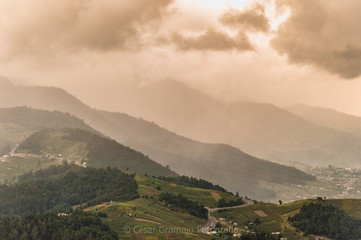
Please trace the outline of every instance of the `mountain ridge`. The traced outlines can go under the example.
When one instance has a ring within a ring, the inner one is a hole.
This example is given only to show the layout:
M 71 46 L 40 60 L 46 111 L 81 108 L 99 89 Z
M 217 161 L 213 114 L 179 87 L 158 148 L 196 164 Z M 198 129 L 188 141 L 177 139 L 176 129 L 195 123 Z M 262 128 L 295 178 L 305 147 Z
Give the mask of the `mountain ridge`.
M 284 166 L 255 158 L 249 161 L 249 155 L 222 144 L 215 145 L 198 142 L 178 135 L 162 128 L 153 123 L 140 119 L 134 118 L 126 114 L 109 112 L 92 109 L 84 104 L 81 104 L 79 109 L 73 109 L 74 105 L 67 107 L 67 104 L 60 104 L 57 97 L 52 97 L 55 93 L 49 93 L 42 100 L 34 99 L 33 94 L 37 95 L 37 87 L 16 87 L 14 86 L 7 90 L 21 102 L 36 108 L 51 110 L 60 105 L 63 107 L 59 110 L 69 112 L 84 120 L 92 127 L 123 144 L 131 147 L 148 155 L 154 160 L 163 165 L 170 165 L 171 169 L 181 174 L 204 179 L 221 185 L 234 192 L 238 191 L 246 193 L 250 196 L 254 196 L 263 199 L 273 196 L 274 198 L 274 193 L 259 187 L 258 184 L 260 180 L 271 180 L 287 178 L 284 184 L 288 184 L 290 179 L 296 179 L 292 176 L 302 176 L 296 180 L 298 184 L 303 184 L 308 181 L 314 181 L 313 177 L 294 168 Z M 211 159 L 207 152 L 209 151 L 218 154 L 216 158 Z M 0 106 L 7 103 L 1 101 L 1 93 L 0 95 Z M 26 92 L 26 95 L 19 95 L 19 92 Z M 50 91 L 54 88 L 45 88 Z

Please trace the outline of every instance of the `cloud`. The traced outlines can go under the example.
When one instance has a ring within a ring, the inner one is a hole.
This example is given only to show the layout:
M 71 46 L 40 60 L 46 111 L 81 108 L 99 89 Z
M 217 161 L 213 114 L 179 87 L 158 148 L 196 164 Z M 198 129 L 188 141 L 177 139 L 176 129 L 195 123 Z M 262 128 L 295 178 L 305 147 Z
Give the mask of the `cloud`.
M 234 36 L 229 35 L 226 33 L 218 31 L 211 28 L 197 36 L 186 36 L 176 33 L 172 36 L 172 43 L 176 45 L 179 50 L 186 51 L 194 50 L 203 51 L 211 50 L 214 51 L 226 51 L 235 50 L 240 51 L 253 50 L 253 47 L 248 38 L 244 33 L 240 32 Z
M 345 79 L 352 79 L 361 75 L 361 38 L 360 17 L 361 1 L 357 0 L 339 1 L 315 0 L 304 0 L 300 1 L 288 0 L 284 0 L 279 4 L 285 4 L 289 6 L 291 11 L 291 16 L 279 29 L 276 36 L 272 41 L 273 47 L 281 54 L 286 54 L 290 63 L 312 65 L 324 69 Z
M 175 32 L 168 42 L 175 45 L 179 50 L 186 51 L 240 51 L 253 51 L 255 48 L 247 35 L 249 33 L 260 33 L 258 32 L 268 33 L 270 29 L 269 21 L 265 15 L 265 10 L 264 6 L 256 2 L 243 9 L 245 10 L 230 9 L 225 12 L 218 18 L 218 22 L 211 27 L 209 27 L 207 31 L 200 32 L 196 35 L 183 35 Z M 234 33 L 236 34 L 229 34 Z
M 12 1 L 0 0 L 0 13 L 2 16 L 0 19 L 0 33 L 3 37 L 0 41 L 0 46 L 7 50 L 8 55 L 19 54 L 32 54 L 47 53 L 61 50 L 70 51 L 88 50 L 93 51 L 128 50 L 139 49 L 151 34 L 152 32 L 157 31 L 158 23 L 166 14 L 167 7 L 171 4 L 173 0 L 133 0 L 129 1 L 125 0 L 52 0 Z
M 235 9 L 231 9 L 223 14 L 220 18 L 219 21 L 226 26 L 233 28 L 239 28 L 250 31 L 263 32 L 267 32 L 270 30 L 269 21 L 265 15 L 265 11 L 264 6 L 258 3 L 254 3 L 249 7 L 242 11 Z

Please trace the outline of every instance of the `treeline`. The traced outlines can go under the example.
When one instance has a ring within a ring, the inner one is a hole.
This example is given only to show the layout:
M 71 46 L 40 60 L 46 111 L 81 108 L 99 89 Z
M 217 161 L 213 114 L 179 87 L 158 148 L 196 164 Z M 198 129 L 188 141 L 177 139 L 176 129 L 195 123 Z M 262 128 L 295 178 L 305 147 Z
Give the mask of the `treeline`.
M 161 193 L 159 196 L 159 201 L 163 202 L 168 205 L 171 205 L 172 207 L 176 207 L 184 210 L 190 214 L 197 217 L 202 218 L 208 218 L 208 211 L 204 206 L 204 205 L 199 203 L 199 202 L 192 201 L 185 197 L 181 194 L 177 195 L 166 192 L 167 193 Z
M 68 166 L 61 166 L 39 171 L 21 178 L 22 182 L 12 185 L 2 185 L 0 188 L 0 217 L 12 215 L 24 216 L 51 210 L 67 209 L 72 206 L 87 203 L 86 206 L 88 206 L 112 200 L 115 201 L 125 201 L 134 199 L 138 197 L 137 188 L 138 186 L 133 175 L 128 175 L 117 169 L 113 168 L 102 169 L 73 167 L 67 171 Z M 56 177 L 47 172 L 60 173 Z
M 218 236 L 222 239 L 229 240 L 276 240 L 283 239 L 278 236 L 274 235 L 273 235 L 269 233 L 263 232 L 249 233 L 243 232 L 241 236 L 234 237 L 232 232 L 229 233 L 222 233 Z
M 230 207 L 242 205 L 245 203 L 241 198 L 240 198 L 236 200 L 231 200 L 227 202 L 225 198 L 220 198 L 222 199 L 219 199 L 217 206 L 219 207 L 217 208 Z
M 308 205 L 303 205 L 299 213 L 289 219 L 293 226 L 303 231 L 305 235 L 311 234 L 323 236 L 338 240 L 344 240 L 361 239 L 361 220 L 356 219 L 351 217 L 341 210 L 331 205 L 327 205 L 317 204 L 312 203 Z
M 55 178 L 60 177 L 61 174 L 66 174 L 69 170 L 76 171 L 76 172 L 81 170 L 84 169 L 80 167 L 73 164 L 69 164 L 65 162 L 61 165 L 52 165 L 47 168 L 36 170 L 38 171 L 33 172 L 29 172 L 19 176 L 17 181 L 21 183 L 35 181 L 33 180 L 44 178 L 42 179 L 51 178 Z
M 218 185 L 214 185 L 214 184 L 208 181 L 202 179 L 198 179 L 193 177 L 182 176 L 178 177 L 167 177 L 159 176 L 158 179 L 166 181 L 177 184 L 178 185 L 182 185 L 192 187 L 205 189 L 216 190 L 229 193 L 228 192 L 228 191 L 222 187 Z
M 75 211 L 68 214 L 69 215 L 59 216 L 55 213 L 45 213 L 28 216 L 24 218 L 14 217 L 8 217 L 0 220 L 0 239 L 13 240 L 70 240 L 68 239 L 77 240 L 116 240 L 118 239 L 117 235 L 108 225 L 103 223 L 98 215 L 81 211 Z

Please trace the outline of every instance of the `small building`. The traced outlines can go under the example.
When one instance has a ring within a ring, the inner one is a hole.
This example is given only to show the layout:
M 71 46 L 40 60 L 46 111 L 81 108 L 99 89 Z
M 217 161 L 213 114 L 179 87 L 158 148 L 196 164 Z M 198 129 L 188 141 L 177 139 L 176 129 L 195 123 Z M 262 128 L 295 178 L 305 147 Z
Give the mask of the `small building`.
M 69 216 L 69 214 L 63 213 L 58 213 L 57 217 L 58 216 Z

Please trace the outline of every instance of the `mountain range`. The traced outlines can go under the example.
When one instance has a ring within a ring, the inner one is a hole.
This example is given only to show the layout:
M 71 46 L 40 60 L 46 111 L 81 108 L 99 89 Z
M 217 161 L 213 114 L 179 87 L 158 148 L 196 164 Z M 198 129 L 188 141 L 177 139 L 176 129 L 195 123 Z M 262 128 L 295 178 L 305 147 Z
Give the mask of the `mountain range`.
M 96 110 L 86 105 L 62 89 L 45 87 L 31 87 L 17 86 L 3 80 L 0 91 L 0 107 L 11 107 L 24 105 L 39 109 L 54 110 L 70 113 L 85 121 L 90 126 L 105 135 L 121 143 L 145 154 L 155 161 L 163 165 L 169 165 L 171 169 L 179 174 L 201 178 L 211 181 L 224 187 L 231 191 L 237 191 L 262 199 L 275 197 L 274 193 L 263 189 L 259 187 L 259 182 L 263 181 L 289 185 L 290 184 L 305 184 L 316 179 L 312 176 L 296 169 L 256 158 L 236 148 L 226 144 L 204 143 L 180 136 L 159 126 L 154 123 L 132 117 L 126 114 Z
M 180 82 L 167 80 L 159 82 L 153 85 L 139 87 L 134 90 L 127 90 L 129 94 L 121 94 L 113 100 L 119 99 L 118 110 L 125 113 L 158 123 L 163 127 L 189 138 L 205 142 L 229 144 L 243 151 L 260 158 L 282 163 L 295 162 L 316 166 L 324 166 L 331 165 L 345 167 L 360 167 L 361 143 L 361 118 L 332 110 L 318 107 L 307 107 L 295 106 L 288 108 L 283 108 L 268 103 L 250 102 L 245 101 L 226 104 L 215 99 Z

